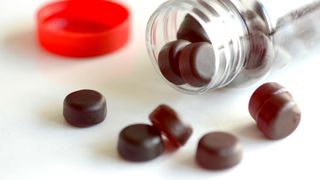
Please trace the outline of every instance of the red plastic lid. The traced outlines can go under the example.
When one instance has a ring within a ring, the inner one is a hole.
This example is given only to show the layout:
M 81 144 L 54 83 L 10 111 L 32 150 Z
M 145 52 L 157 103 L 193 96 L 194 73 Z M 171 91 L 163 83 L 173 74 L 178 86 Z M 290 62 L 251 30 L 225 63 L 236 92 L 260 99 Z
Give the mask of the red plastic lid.
M 66 56 L 77 57 L 87 57 L 100 55 L 112 52 L 122 47 L 127 42 L 129 35 L 129 12 L 127 8 L 114 2 L 102 0 L 66 0 L 64 1 L 58 1 L 46 5 L 39 10 L 37 14 L 37 35 L 40 45 L 46 49 L 54 53 Z

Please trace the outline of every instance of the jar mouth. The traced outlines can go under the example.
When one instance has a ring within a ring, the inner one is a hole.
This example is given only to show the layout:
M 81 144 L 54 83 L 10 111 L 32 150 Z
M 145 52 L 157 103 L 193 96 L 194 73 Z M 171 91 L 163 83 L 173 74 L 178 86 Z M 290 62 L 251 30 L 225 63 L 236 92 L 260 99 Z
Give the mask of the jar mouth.
M 151 17 L 148 23 L 146 37 L 147 47 L 149 55 L 155 68 L 162 78 L 173 88 L 184 93 L 191 94 L 202 94 L 212 89 L 223 87 L 230 83 L 242 69 L 246 55 L 243 49 L 247 47 L 245 37 L 247 33 L 248 33 L 244 22 L 236 8 L 230 1 L 225 1 L 229 3 L 218 1 L 200 0 L 202 1 L 178 0 L 180 1 L 172 0 L 161 5 Z M 163 76 L 159 67 L 158 56 L 163 46 L 170 42 L 178 40 L 177 34 L 182 25 L 184 20 L 188 15 L 195 19 L 207 35 L 208 39 L 208 43 L 211 43 L 214 56 L 209 58 L 212 63 L 212 76 L 208 82 L 200 86 L 193 86 L 188 83 L 179 85 L 171 82 Z

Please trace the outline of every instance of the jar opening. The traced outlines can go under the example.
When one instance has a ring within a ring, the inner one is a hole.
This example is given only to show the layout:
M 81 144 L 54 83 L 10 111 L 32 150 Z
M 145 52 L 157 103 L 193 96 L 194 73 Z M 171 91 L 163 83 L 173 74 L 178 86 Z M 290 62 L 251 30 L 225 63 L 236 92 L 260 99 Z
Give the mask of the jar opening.
M 247 31 L 246 26 L 236 8 L 232 5 L 225 4 L 219 1 L 215 1 L 203 0 L 199 1 L 181 0 L 173 0 L 164 4 L 153 14 L 148 23 L 146 39 L 149 53 L 153 63 L 159 73 L 169 85 L 185 93 L 194 94 L 201 94 L 213 88 L 218 88 L 224 86 L 233 80 L 243 67 L 246 54 L 245 55 L 246 42 L 245 38 Z M 180 73 L 185 83 L 175 83 L 163 73 L 168 71 L 160 68 L 168 68 L 177 69 L 181 72 L 174 72 L 177 76 Z M 179 53 L 177 47 L 171 44 L 178 40 L 184 40 L 191 43 L 183 48 Z M 162 56 L 162 50 L 167 51 L 168 56 Z M 167 66 L 159 66 L 159 64 L 164 64 Z M 168 44 L 172 45 L 168 50 Z M 179 67 L 174 67 L 177 63 Z M 171 61 L 179 61 L 178 63 Z

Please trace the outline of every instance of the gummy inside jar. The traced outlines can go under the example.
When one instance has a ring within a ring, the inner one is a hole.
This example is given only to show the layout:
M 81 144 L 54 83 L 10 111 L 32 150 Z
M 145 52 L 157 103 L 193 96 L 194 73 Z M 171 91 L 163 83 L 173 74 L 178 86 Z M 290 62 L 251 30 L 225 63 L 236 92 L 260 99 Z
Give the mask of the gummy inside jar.
M 204 29 L 201 25 L 195 18 L 188 14 L 183 17 L 181 24 L 179 26 L 176 36 L 177 40 L 169 42 L 163 46 L 158 56 L 158 63 L 161 73 L 167 81 L 173 84 L 178 86 L 185 85 L 196 88 L 200 88 L 205 86 L 209 84 L 212 77 L 214 73 L 215 65 L 214 60 L 214 56 L 213 48 L 207 34 Z

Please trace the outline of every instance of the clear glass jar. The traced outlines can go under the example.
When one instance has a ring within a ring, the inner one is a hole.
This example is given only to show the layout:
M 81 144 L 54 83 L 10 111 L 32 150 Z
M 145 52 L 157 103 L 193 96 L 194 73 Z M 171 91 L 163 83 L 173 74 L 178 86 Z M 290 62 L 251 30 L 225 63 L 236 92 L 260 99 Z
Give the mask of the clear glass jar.
M 296 37 L 296 33 L 291 33 L 293 28 L 286 28 L 296 24 L 300 19 L 314 17 L 314 14 L 309 17 L 310 12 L 316 12 L 319 6 L 319 1 L 302 1 L 295 3 L 286 7 L 279 5 L 279 1 L 271 0 L 263 0 L 259 1 L 253 0 L 169 0 L 158 8 L 151 17 L 147 26 L 146 39 L 148 51 L 155 68 L 158 72 L 169 85 L 185 93 L 194 94 L 201 94 L 209 91 L 228 86 L 243 86 L 254 82 L 267 74 L 274 63 L 274 58 L 278 48 L 287 51 L 286 46 L 290 40 L 289 34 Z M 175 84 L 164 78 L 159 68 L 158 60 L 158 56 L 163 46 L 170 42 L 177 40 L 177 34 L 181 27 L 186 16 L 191 16 L 196 20 L 206 33 L 214 53 L 214 57 L 210 57 L 213 73 L 210 82 L 200 87 L 191 86 L 187 83 L 180 85 Z M 304 23 L 299 22 L 300 32 L 305 32 Z

